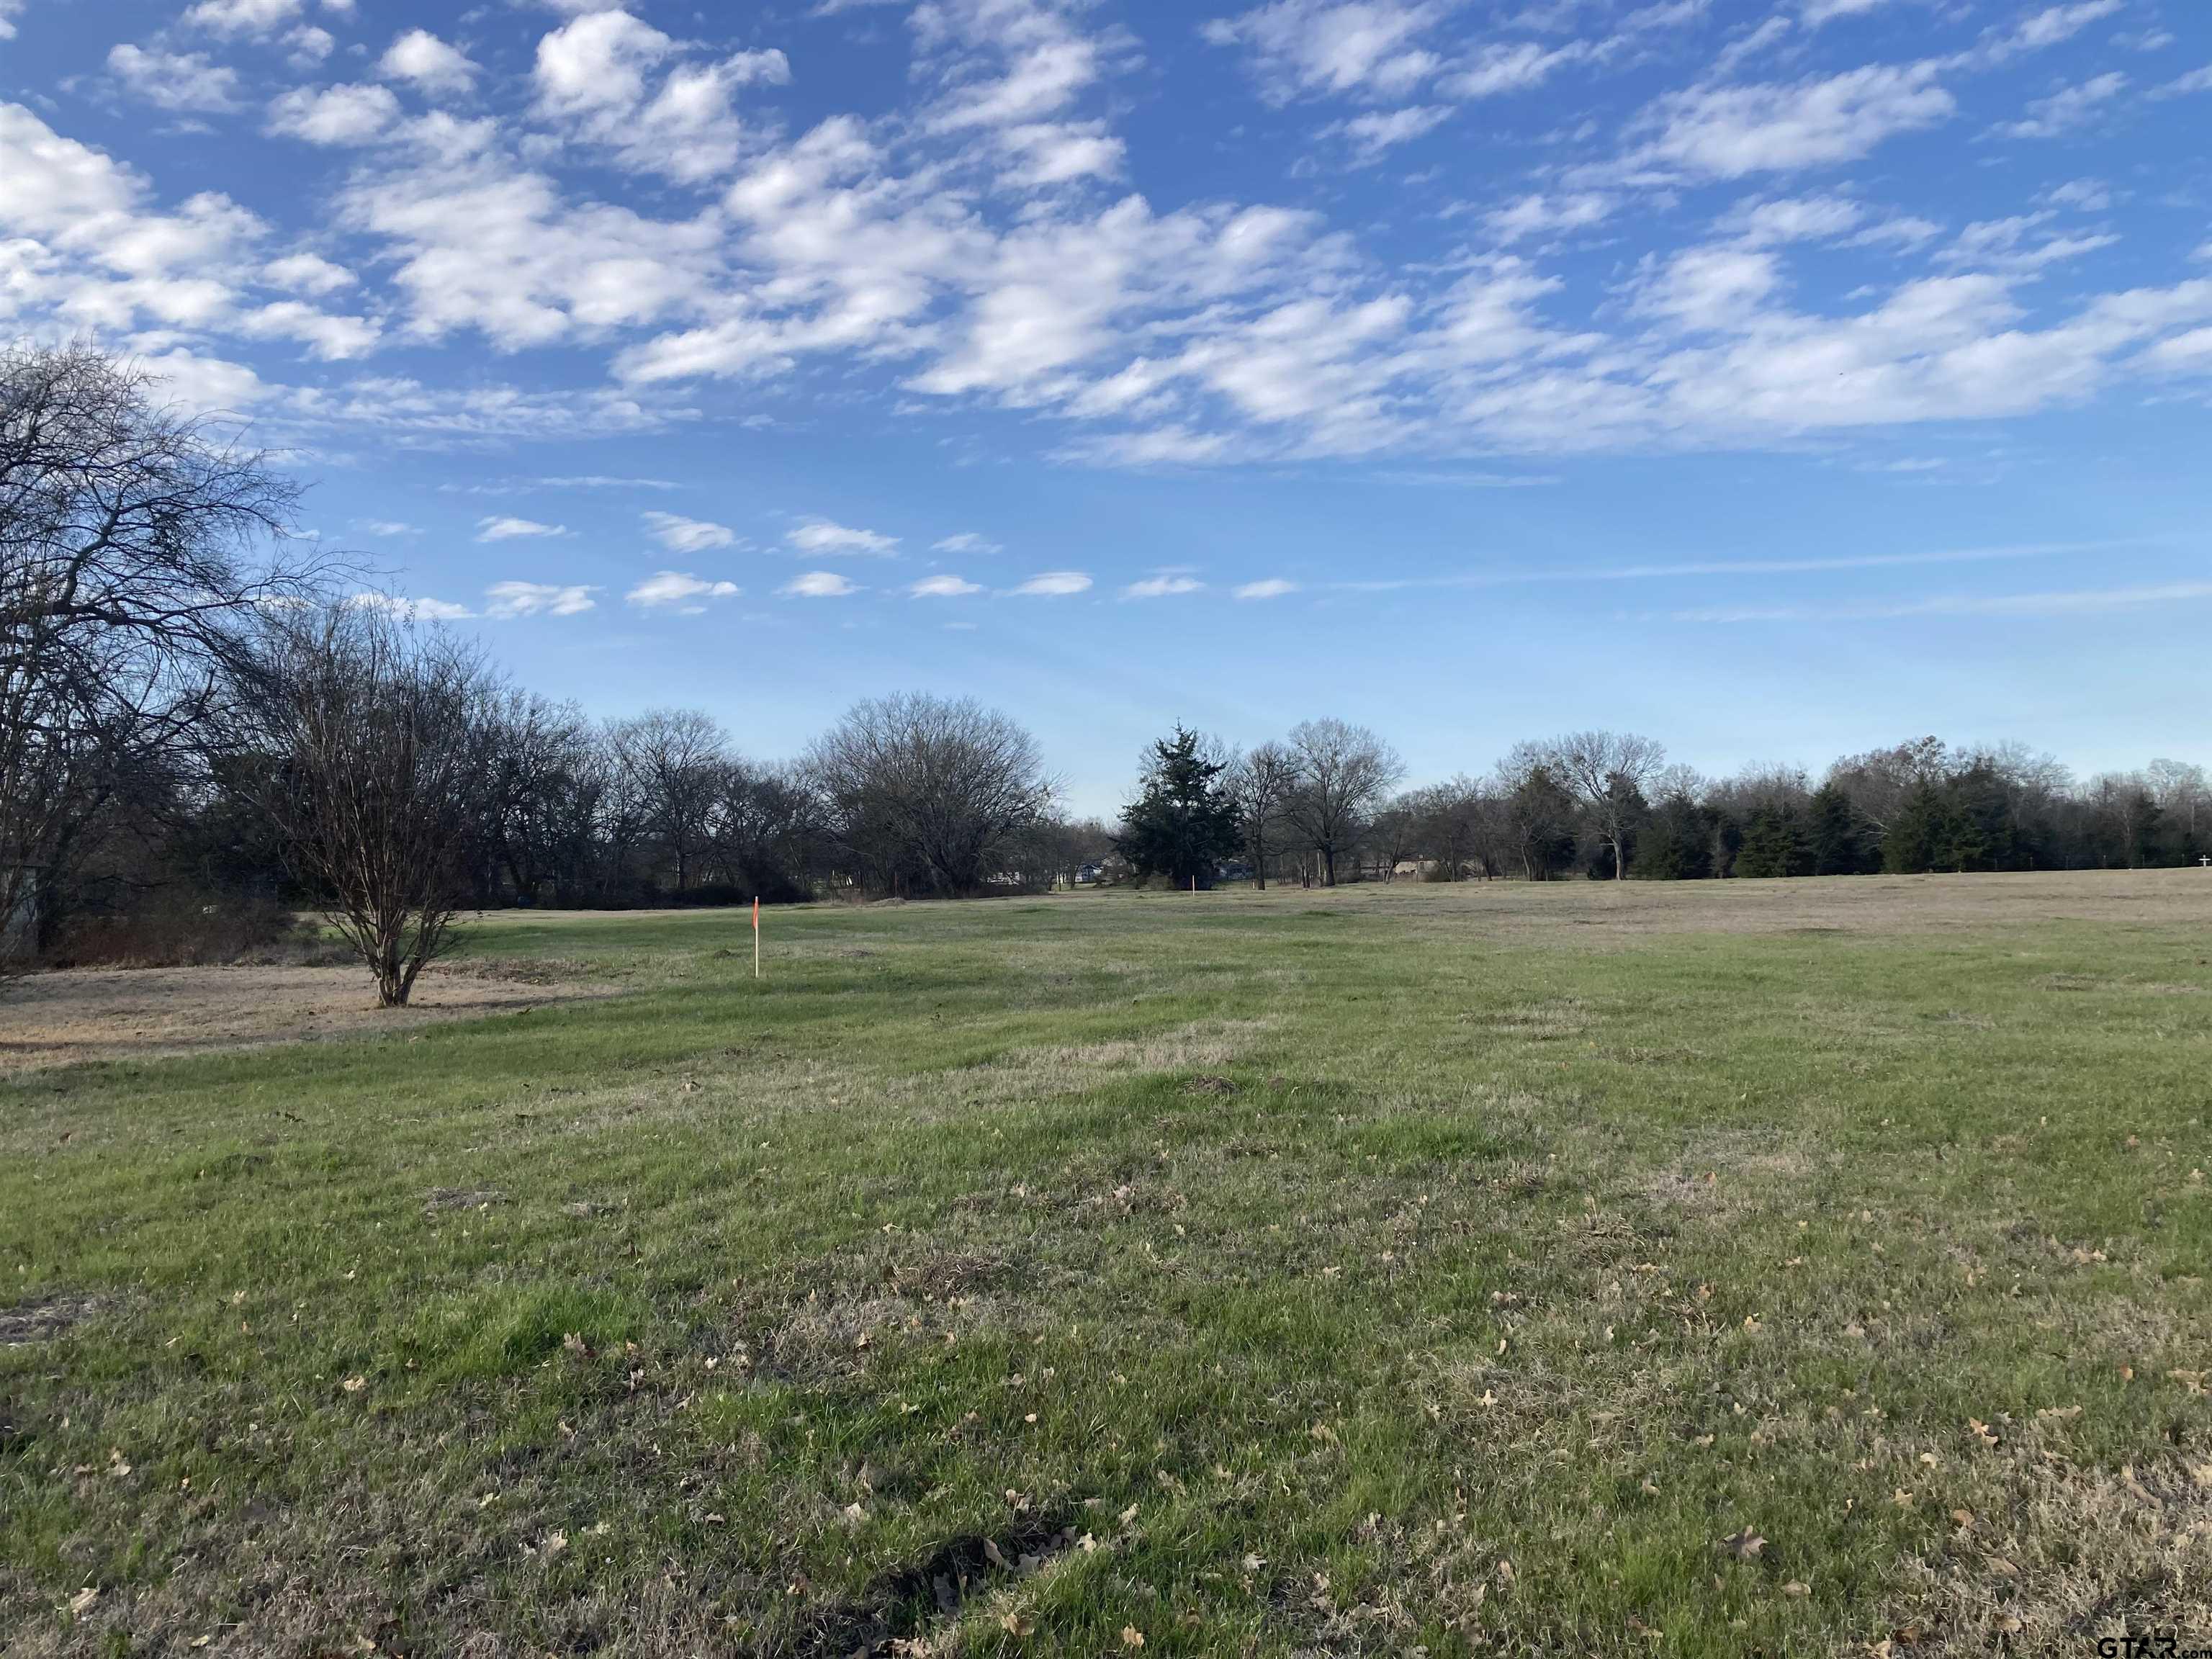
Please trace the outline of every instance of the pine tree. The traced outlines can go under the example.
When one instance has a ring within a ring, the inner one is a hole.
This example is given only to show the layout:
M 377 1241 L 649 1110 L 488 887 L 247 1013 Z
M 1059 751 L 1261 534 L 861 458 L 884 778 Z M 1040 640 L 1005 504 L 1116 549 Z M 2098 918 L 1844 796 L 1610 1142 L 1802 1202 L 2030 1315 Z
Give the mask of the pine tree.
M 1734 874 L 1743 878 L 1796 877 L 1812 873 L 1814 860 L 1811 843 L 1802 820 L 1793 805 L 1779 805 L 1758 807 L 1750 815 L 1734 866 Z
M 1814 875 L 1864 874 L 1878 864 L 1863 825 L 1847 793 L 1839 787 L 1829 783 L 1813 795 L 1808 834 Z
M 1953 866 L 1959 848 L 1953 808 L 1944 791 L 1933 781 L 1924 779 L 1915 787 L 1890 828 L 1883 846 L 1883 867 L 1891 873 L 1923 873 Z
M 1177 887 L 1212 886 L 1218 864 L 1238 852 L 1242 839 L 1237 810 L 1220 781 L 1226 766 L 1205 756 L 1199 735 L 1178 726 L 1171 737 L 1154 743 L 1136 800 L 1123 810 L 1123 832 L 1116 840 L 1117 848 L 1139 875 L 1164 875 Z

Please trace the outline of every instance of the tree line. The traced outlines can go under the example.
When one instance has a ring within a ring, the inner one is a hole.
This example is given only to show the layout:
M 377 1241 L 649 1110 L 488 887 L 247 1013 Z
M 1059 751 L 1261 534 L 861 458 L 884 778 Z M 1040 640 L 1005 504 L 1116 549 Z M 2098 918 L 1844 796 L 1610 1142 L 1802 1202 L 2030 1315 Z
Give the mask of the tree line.
M 1662 744 L 1642 736 L 1593 730 L 1514 744 L 1492 770 L 1400 792 L 1405 769 L 1392 748 L 1370 730 L 1321 720 L 1245 752 L 1180 727 L 1147 751 L 1115 847 L 1133 876 L 1209 885 L 1224 872 L 1329 886 L 1342 878 L 1712 879 L 2195 866 L 2212 852 L 2212 794 L 2203 767 L 2169 760 L 2079 782 L 2055 759 L 2016 745 L 1954 747 L 1932 736 L 1837 759 L 1816 781 L 1802 769 L 1771 765 L 1717 779 L 1668 763 Z
M 601 907 L 860 896 L 960 896 L 1121 878 L 1209 886 L 1226 878 L 1323 884 L 1379 878 L 1699 878 L 2195 862 L 2212 832 L 2203 771 L 2171 763 L 2078 785 L 2052 762 L 2016 750 L 1954 750 L 1931 738 L 1838 761 L 1818 783 L 1784 769 L 1713 781 L 1671 766 L 1651 739 L 1594 732 L 1515 745 L 1492 771 L 1406 791 L 1401 757 L 1370 730 L 1323 718 L 1243 751 L 1181 728 L 1153 747 L 1118 823 L 1070 821 L 1036 741 L 1013 720 L 965 700 L 906 694 L 860 702 L 788 763 L 761 763 L 708 714 L 671 708 L 609 722 L 510 684 L 473 642 L 416 623 L 296 532 L 297 486 L 230 433 L 167 410 L 134 368 L 88 347 L 0 349 L 0 927 L 6 961 L 173 958 L 248 948 L 301 908 L 320 909 L 399 1003 L 465 910 L 511 904 Z

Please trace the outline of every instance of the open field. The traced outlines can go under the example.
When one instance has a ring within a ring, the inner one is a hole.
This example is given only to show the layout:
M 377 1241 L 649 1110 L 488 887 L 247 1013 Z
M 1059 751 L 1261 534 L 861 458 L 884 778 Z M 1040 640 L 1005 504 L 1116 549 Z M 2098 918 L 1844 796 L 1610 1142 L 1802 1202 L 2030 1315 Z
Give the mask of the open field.
M 772 913 L 764 986 L 738 915 L 497 917 L 476 933 L 466 985 L 520 994 L 514 1010 L 231 1051 L 41 1065 L 0 1082 L 0 1631 L 9 1654 L 1901 1654 L 2085 1653 L 2124 1630 L 2212 1645 L 2212 873 L 1130 896 Z M 564 1001 L 498 977 L 510 972 L 620 994 Z M 0 1044 L 60 1014 L 0 1001 Z M 176 997 L 240 998 L 213 969 Z

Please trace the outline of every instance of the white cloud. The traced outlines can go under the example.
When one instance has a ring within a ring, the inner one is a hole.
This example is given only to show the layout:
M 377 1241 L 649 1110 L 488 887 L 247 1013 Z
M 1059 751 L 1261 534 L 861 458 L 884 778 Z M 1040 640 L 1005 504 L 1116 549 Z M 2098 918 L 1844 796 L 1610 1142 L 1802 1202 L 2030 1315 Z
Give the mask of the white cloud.
M 681 607 L 689 614 L 696 614 L 702 600 L 737 597 L 742 590 L 732 581 L 703 579 L 690 574 L 663 570 L 645 580 L 624 596 L 628 603 L 642 609 Z
M 523 518 L 507 515 L 491 515 L 480 519 L 476 540 L 489 543 L 522 538 L 565 537 L 570 533 L 565 526 L 548 525 Z
M 1588 228 L 1603 221 L 1614 210 L 1615 198 L 1596 192 L 1549 194 L 1532 193 L 1485 216 L 1484 223 L 1496 240 L 1507 245 L 1533 236 L 1546 235 Z
M 672 551 L 691 554 L 733 545 L 738 540 L 733 530 L 721 525 L 659 511 L 647 511 L 642 516 L 653 536 Z
M 1248 48 L 1263 92 L 1273 101 L 1284 104 L 1300 95 L 1395 97 L 1409 93 L 1441 70 L 1443 58 L 1419 42 L 1442 14 L 1443 6 L 1394 0 L 1277 0 L 1235 17 L 1207 22 L 1201 32 L 1212 45 Z
M 1130 584 L 1122 590 L 1124 599 L 1140 599 L 1182 595 L 1201 591 L 1206 586 L 1203 582 L 1188 575 L 1175 574 L 1163 574 Z
M 564 617 L 595 609 L 592 587 L 580 585 L 556 585 L 508 579 L 494 584 L 486 590 L 486 616 L 501 620 L 544 615 Z
M 28 4 L 28 0 L 0 0 L 0 40 L 14 39 L 16 32 L 13 19 Z
M 318 27 L 303 25 L 289 30 L 284 38 L 288 66 L 304 72 L 313 69 L 326 60 L 335 47 L 335 40 L 328 32 Z
M 281 288 L 322 296 L 357 285 L 357 278 L 352 271 L 309 252 L 281 257 L 263 266 L 261 274 L 267 281 Z
M 1285 579 L 1267 579 L 1244 584 L 1235 589 L 1234 597 L 1240 601 L 1264 600 L 1285 596 L 1299 591 L 1299 584 Z
M 1378 160 L 1392 147 L 1419 138 L 1443 123 L 1453 113 L 1449 108 L 1438 106 L 1414 106 L 1386 112 L 1370 112 L 1347 119 L 1329 130 L 1348 141 L 1361 161 L 1370 162 Z
M 227 112 L 237 107 L 238 75 L 230 66 L 216 64 L 202 53 L 180 53 L 120 43 L 108 52 L 107 65 L 131 95 L 155 107 L 176 112 Z
M 390 538 L 415 536 L 422 533 L 417 527 L 402 521 L 376 520 L 356 520 L 358 528 L 367 533 L 382 538 Z
M 737 89 L 756 84 L 782 84 L 789 80 L 788 63 L 780 50 L 742 52 L 717 61 L 690 61 L 686 48 L 625 10 L 587 10 L 540 40 L 535 64 L 536 114 L 580 141 L 604 147 L 628 169 L 696 183 L 726 173 L 735 165 L 744 144 L 744 131 L 732 104 Z
M 296 17 L 301 9 L 301 0 L 201 0 L 183 14 L 183 23 L 227 36 L 264 35 Z
M 2091 23 L 2115 14 L 2122 9 L 2123 0 L 2077 0 L 2073 3 L 2051 5 L 2027 15 L 2008 30 L 1990 29 L 1985 33 L 1981 50 L 1984 58 L 1999 62 L 2023 53 L 2042 50 L 2066 41 Z
M 899 538 L 865 529 L 850 528 L 823 519 L 812 519 L 803 523 L 787 533 L 786 541 L 800 551 L 815 555 L 860 554 L 890 556 L 898 545 Z
M 2028 139 L 2053 137 L 2081 125 L 2094 118 L 2100 109 L 2125 89 L 2130 81 L 2125 74 L 2112 70 L 2028 104 L 2025 118 L 1997 125 L 1991 130 L 1996 137 Z
M 2160 95 L 2185 95 L 2212 90 L 2212 64 L 2184 75 L 2160 88 Z
M 968 596 L 983 592 L 981 586 L 969 581 L 954 574 L 942 574 L 925 577 L 912 584 L 908 591 L 914 598 L 947 598 Z
M 409 623 L 435 623 L 465 620 L 476 615 L 466 605 L 431 598 L 411 598 L 372 591 L 364 591 L 348 595 L 344 603 L 358 609 L 382 611 Z
M 969 553 L 997 554 L 1004 550 L 1000 544 L 990 542 L 976 532 L 964 532 L 944 538 L 932 544 L 931 551 L 946 553 Z
M 273 134 L 293 137 L 322 146 L 358 145 L 383 135 L 400 116 L 399 102 L 386 87 L 371 84 L 350 84 L 319 88 L 299 88 L 282 94 L 270 104 L 269 129 Z
M 1875 65 L 1787 84 L 1777 83 L 1711 87 L 1664 95 L 1640 123 L 1657 132 L 1631 157 L 1632 162 L 1726 178 L 1827 166 L 1862 159 L 1892 136 L 1941 125 L 1956 111 L 1955 99 L 1935 81 L 1936 65 L 1921 64 L 1901 66 Z
M 1590 49 L 1577 41 L 1551 48 L 1531 42 L 1491 46 L 1456 68 L 1440 82 L 1443 91 L 1464 100 L 1479 100 L 1529 89 L 1543 84 L 1559 68 L 1590 57 Z
M 1073 571 L 1056 571 L 1040 574 L 1027 580 L 1012 590 L 1017 595 L 1046 597 L 1061 597 L 1079 594 L 1091 589 L 1093 585 L 1091 577 L 1085 573 Z
M 411 28 L 396 38 L 380 61 L 379 72 L 387 79 L 404 80 L 434 94 L 463 94 L 471 90 L 480 69 L 465 52 L 425 29 Z
M 860 591 L 849 579 L 838 573 L 815 571 L 803 574 L 785 585 L 779 592 L 788 596 L 808 598 L 834 598 L 848 596 Z
M 1864 15 L 1890 3 L 1890 0 L 1801 0 L 1800 16 L 1808 27 L 1816 27 L 1840 17 Z

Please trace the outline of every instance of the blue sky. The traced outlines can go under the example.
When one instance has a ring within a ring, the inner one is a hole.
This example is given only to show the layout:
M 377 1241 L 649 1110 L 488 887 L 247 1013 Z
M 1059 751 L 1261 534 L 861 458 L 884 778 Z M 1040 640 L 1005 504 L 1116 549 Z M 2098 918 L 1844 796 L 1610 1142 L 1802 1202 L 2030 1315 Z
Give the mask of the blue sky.
M 1111 808 L 1144 739 L 1177 718 L 1247 743 L 1324 713 L 1369 722 L 1399 744 L 1417 780 L 1486 767 L 1514 738 L 1594 724 L 1648 731 L 1699 768 L 1826 758 L 1921 732 L 2046 746 L 2082 771 L 2211 757 L 2212 9 L 2191 0 L 1738 0 L 834 1 L 723 7 L 571 0 L 453 9 L 366 0 L 0 0 L 0 328 L 49 337 L 88 333 L 141 356 L 184 401 L 240 416 L 313 480 L 308 523 L 452 626 L 479 630 L 522 681 L 606 714 L 673 702 L 712 709 L 756 755 L 785 756 L 856 696 L 908 687 L 977 695 L 1033 726 L 1084 811 Z

